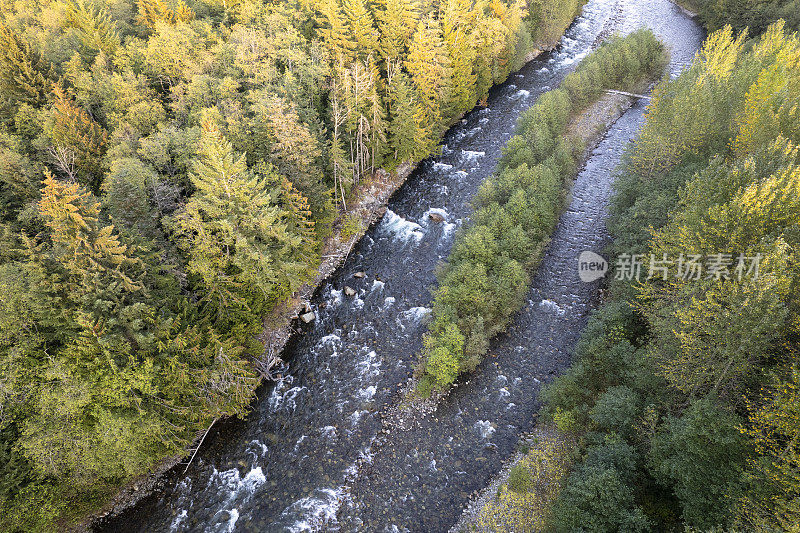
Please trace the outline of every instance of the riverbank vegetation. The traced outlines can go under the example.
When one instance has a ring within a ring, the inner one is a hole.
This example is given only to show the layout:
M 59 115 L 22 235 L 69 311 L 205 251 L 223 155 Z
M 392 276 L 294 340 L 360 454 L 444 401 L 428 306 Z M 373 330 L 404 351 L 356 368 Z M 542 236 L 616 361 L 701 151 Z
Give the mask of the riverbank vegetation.
M 800 227 L 800 40 L 779 21 L 753 42 L 728 27 L 710 36 L 689 70 L 656 89 L 643 131 L 630 149 L 618 179 L 609 225 L 615 240 L 609 251 L 617 270 L 608 301 L 592 318 L 577 349 L 573 367 L 544 391 L 546 410 L 560 428 L 579 439 L 582 457 L 565 481 L 550 511 L 554 531 L 664 531 L 673 530 L 788 531 L 800 524 L 800 448 L 798 330 L 800 311 L 798 306 Z M 642 262 L 639 282 L 634 274 L 637 257 Z
M 439 272 L 433 307 L 433 320 L 425 337 L 417 393 L 427 395 L 433 390 L 446 390 L 460 374 L 474 370 L 488 351 L 490 339 L 506 328 L 511 317 L 521 306 L 530 284 L 531 274 L 539 262 L 553 230 L 585 146 L 576 135 L 566 135 L 570 119 L 600 97 L 606 89 L 629 90 L 660 76 L 666 64 L 666 50 L 650 31 L 640 30 L 626 37 L 614 37 L 582 61 L 577 70 L 566 77 L 561 88 L 547 92 L 519 118 L 516 135 L 506 145 L 496 173 L 483 184 L 474 200 L 475 210 L 471 225 L 458 235 L 446 265 Z
M 442 133 L 539 48 L 551 47 L 584 3 L 580 0 L 553 3 L 536 0 L 418 1 L 408 0 L 240 1 L 190 0 L 23 0 L 0 7 L 0 494 L 0 530 L 48 530 L 97 506 L 125 481 L 150 470 L 161 459 L 183 453 L 199 431 L 221 416 L 244 415 L 259 379 L 262 319 L 315 274 L 322 244 L 332 233 L 360 228 L 345 212 L 355 190 L 377 170 L 418 161 L 433 152 Z

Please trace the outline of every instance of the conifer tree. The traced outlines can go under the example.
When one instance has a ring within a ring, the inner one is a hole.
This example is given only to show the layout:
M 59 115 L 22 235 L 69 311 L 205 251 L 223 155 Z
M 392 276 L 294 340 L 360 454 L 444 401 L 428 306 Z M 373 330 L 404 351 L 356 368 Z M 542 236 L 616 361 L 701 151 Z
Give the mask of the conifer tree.
M 398 69 L 397 73 L 392 76 L 389 87 L 390 119 L 388 129 L 388 141 L 395 160 L 399 162 L 414 161 L 427 152 L 430 142 L 427 129 L 425 127 L 423 112 L 417 104 L 413 88 L 407 75 Z
M 469 42 L 467 37 L 461 28 L 457 28 L 446 34 L 445 39 L 449 55 L 452 60 L 452 68 L 448 86 L 444 95 L 442 104 L 443 114 L 448 123 L 473 107 L 476 101 L 475 88 L 477 80 L 477 76 L 474 72 L 475 53 Z
M 441 96 L 444 88 L 448 85 L 451 72 L 451 61 L 448 55 L 443 38 L 439 21 L 434 16 L 429 16 L 420 22 L 409 47 L 409 52 L 405 65 L 417 90 L 421 105 L 427 116 L 427 123 L 436 130 L 441 129 Z
M 111 58 L 120 44 L 120 39 L 114 23 L 106 6 L 99 8 L 95 7 L 86 0 L 72 0 L 67 6 L 67 21 L 72 27 L 78 42 L 78 46 L 87 61 L 91 61 L 97 53 L 102 52 Z
M 100 275 L 123 292 L 135 292 L 143 290 L 143 284 L 129 275 L 131 271 L 142 268 L 142 262 L 130 254 L 127 246 L 120 242 L 113 225 L 102 225 L 99 220 L 100 212 L 100 203 L 92 198 L 91 194 L 76 183 L 65 183 L 55 179 L 51 174 L 47 172 L 39 205 L 40 212 L 48 228 L 54 256 L 69 274 L 65 281 L 68 295 L 75 297 L 92 292 L 98 288 L 94 284 Z M 99 314 L 94 320 L 104 320 Z
M 315 217 L 324 224 L 329 218 L 331 208 L 329 204 L 328 191 L 323 179 L 321 158 L 322 150 L 319 141 L 307 125 L 301 121 L 294 104 L 276 96 L 269 96 L 255 105 L 260 117 L 265 124 L 270 143 L 269 148 L 269 159 L 281 174 L 288 178 L 306 199 L 311 199 L 311 206 Z
M 30 45 L 18 37 L 4 22 L 0 21 L 0 96 L 6 105 L 17 105 L 23 102 L 36 106 L 42 105 L 46 101 L 46 96 L 50 91 L 51 83 L 50 79 L 51 69 L 40 56 L 37 52 L 31 49 Z
M 418 20 L 418 7 L 413 0 L 379 0 L 378 5 L 378 10 L 376 14 L 380 34 L 379 45 L 382 58 L 387 64 L 405 56 L 408 44 L 417 26 Z
M 357 50 L 357 44 L 352 38 L 349 22 L 342 9 L 339 0 L 323 0 L 315 7 L 319 14 L 318 19 L 318 31 L 331 60 L 337 60 L 341 58 L 348 63 L 356 58 Z
M 174 24 L 180 22 L 188 22 L 194 19 L 195 15 L 194 11 L 182 0 L 175 0 L 171 3 L 167 0 L 137 0 L 138 18 L 139 24 L 151 29 L 155 28 L 157 22 L 163 22 L 169 24 Z
M 51 142 L 50 152 L 59 170 L 71 179 L 78 180 L 97 192 L 103 173 L 103 160 L 108 136 L 106 131 L 60 87 L 56 86 L 53 91 L 55 98 L 52 109 L 52 121 L 46 129 Z
M 235 154 L 232 147 L 212 125 L 206 123 L 200 155 L 191 178 L 196 190 L 182 212 L 175 217 L 173 227 L 178 243 L 187 255 L 187 270 L 199 280 L 198 287 L 213 314 L 220 320 L 229 308 L 250 309 L 254 301 L 270 301 L 289 294 L 305 281 L 306 269 L 298 256 L 303 250 L 303 237 L 288 232 L 285 212 L 274 201 L 264 178 L 252 174 L 247 170 L 244 155 Z
M 356 57 L 363 60 L 377 51 L 378 47 L 377 34 L 374 24 L 374 20 L 371 11 L 367 9 L 364 0 L 342 0 L 343 13 L 348 23 L 352 41 L 355 43 L 357 52 Z

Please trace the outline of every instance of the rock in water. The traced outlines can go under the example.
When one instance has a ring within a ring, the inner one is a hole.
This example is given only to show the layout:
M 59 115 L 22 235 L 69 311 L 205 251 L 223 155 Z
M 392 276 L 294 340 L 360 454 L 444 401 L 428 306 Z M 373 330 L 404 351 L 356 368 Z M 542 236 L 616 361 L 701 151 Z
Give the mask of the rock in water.
M 432 212 L 433 213 L 429 213 L 429 219 L 435 223 L 441 223 L 445 221 L 445 219 L 442 215 L 438 213 Z
M 314 312 L 313 311 L 300 315 L 300 317 L 299 317 L 303 322 L 307 324 L 315 320 L 316 316 Z
M 353 297 L 356 295 L 356 291 L 352 288 L 348 286 L 345 286 L 344 291 L 345 295 L 348 297 Z
M 365 272 L 361 271 L 360 272 L 356 272 L 353 276 L 354 278 L 358 278 L 360 279 L 365 277 L 366 276 Z

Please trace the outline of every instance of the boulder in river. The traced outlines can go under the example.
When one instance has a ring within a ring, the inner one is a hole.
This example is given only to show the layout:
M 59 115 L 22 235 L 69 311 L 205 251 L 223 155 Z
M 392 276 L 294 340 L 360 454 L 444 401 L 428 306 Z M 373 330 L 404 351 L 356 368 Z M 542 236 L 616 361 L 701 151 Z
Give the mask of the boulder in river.
M 316 318 L 316 314 L 312 311 L 307 313 L 302 314 L 299 318 L 305 323 L 307 324 L 315 320 Z
M 356 278 L 360 279 L 365 277 L 366 276 L 365 272 L 361 271 L 354 273 L 353 277 Z
M 351 298 L 355 296 L 356 295 L 356 291 L 352 288 L 348 286 L 344 286 L 344 292 L 346 296 Z
M 434 222 L 435 223 L 441 223 L 445 221 L 445 217 L 440 214 L 435 212 L 431 212 L 428 216 L 429 216 L 430 220 Z

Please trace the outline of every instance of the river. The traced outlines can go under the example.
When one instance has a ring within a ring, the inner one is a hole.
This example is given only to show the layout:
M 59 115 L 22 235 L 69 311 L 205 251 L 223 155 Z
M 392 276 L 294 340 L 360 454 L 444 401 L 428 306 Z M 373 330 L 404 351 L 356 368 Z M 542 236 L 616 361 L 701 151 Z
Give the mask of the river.
M 246 420 L 229 420 L 214 427 L 185 476 L 181 466 L 169 474 L 156 492 L 98 529 L 112 532 L 339 531 L 446 531 L 454 524 L 473 491 L 483 488 L 514 450 L 520 434 L 534 427 L 540 386 L 568 367 L 573 346 L 598 298 L 598 285 L 579 282 L 576 258 L 582 250 L 600 250 L 607 237 L 603 223 L 612 189 L 614 168 L 644 120 L 645 103 L 638 102 L 613 125 L 578 176 L 570 200 L 534 280 L 527 306 L 516 316 L 509 331 L 491 343 L 490 357 L 415 429 L 380 437 L 380 411 L 392 403 L 415 365 L 432 299 L 436 265 L 448 255 L 456 230 L 469 219 L 469 200 L 494 169 L 503 147 L 513 133 L 516 119 L 541 93 L 557 85 L 592 48 L 598 36 L 648 26 L 672 48 L 671 74 L 675 75 L 688 65 L 705 37 L 700 27 L 667 0 L 591 0 L 554 52 L 540 56 L 491 92 L 486 108 L 476 108 L 444 136 L 441 155 L 423 162 L 389 202 L 387 213 L 359 243 L 341 268 L 316 291 L 312 304 L 319 318 L 292 337 L 283 356 L 290 366 L 282 381 L 262 387 Z M 356 290 L 355 298 L 344 295 L 345 285 Z M 431 213 L 442 215 L 444 222 L 432 222 Z

